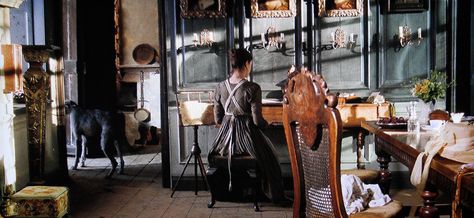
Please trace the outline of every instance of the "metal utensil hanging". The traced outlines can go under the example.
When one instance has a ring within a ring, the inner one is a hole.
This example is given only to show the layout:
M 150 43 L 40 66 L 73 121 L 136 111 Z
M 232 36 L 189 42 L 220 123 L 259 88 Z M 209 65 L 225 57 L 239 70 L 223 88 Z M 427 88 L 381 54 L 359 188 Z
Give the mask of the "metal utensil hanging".
M 140 101 L 139 99 L 140 104 L 140 108 L 137 109 L 134 113 L 134 117 L 135 117 L 137 121 L 146 123 L 150 121 L 151 119 L 151 114 L 148 110 L 144 108 L 144 101 L 145 103 L 144 94 L 144 72 L 142 71 L 140 71 Z

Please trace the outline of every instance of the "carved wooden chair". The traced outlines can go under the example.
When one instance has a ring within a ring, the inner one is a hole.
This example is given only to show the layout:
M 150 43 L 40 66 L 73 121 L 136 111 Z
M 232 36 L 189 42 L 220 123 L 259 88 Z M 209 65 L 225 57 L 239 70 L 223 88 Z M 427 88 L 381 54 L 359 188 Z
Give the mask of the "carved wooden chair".
M 336 96 L 326 94 L 326 90 L 321 87 L 324 82 L 321 77 L 309 72 L 304 71 L 290 76 L 283 102 L 283 122 L 290 156 L 294 187 L 293 217 L 347 217 L 343 201 L 340 180 L 340 164 L 342 124 L 339 112 L 336 108 L 337 102 Z M 349 217 L 391 217 L 399 214 L 401 207 L 400 203 L 394 201 L 382 207 L 370 208 Z

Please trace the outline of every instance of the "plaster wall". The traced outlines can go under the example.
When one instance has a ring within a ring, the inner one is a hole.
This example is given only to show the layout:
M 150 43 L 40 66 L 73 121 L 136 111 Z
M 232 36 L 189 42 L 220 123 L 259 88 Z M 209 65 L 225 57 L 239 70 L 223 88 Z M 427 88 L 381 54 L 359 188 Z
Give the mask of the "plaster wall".
M 136 64 L 132 57 L 133 49 L 138 45 L 144 43 L 150 44 L 158 53 L 160 50 L 158 38 L 159 30 L 157 23 L 159 19 L 157 0 L 121 0 L 120 16 L 120 34 L 121 64 L 125 65 L 130 64 Z

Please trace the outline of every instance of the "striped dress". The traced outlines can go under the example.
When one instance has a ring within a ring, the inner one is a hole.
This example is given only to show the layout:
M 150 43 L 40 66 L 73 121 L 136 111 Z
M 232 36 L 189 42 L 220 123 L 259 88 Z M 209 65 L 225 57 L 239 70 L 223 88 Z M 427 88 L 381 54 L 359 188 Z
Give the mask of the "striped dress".
M 228 167 L 230 170 L 230 157 L 233 155 L 250 155 L 257 160 L 257 164 L 262 178 L 262 189 L 268 198 L 277 203 L 284 200 L 284 192 L 280 166 L 273 144 L 263 133 L 260 129 L 268 125 L 262 116 L 262 95 L 260 85 L 246 80 L 242 80 L 236 84 L 230 83 L 228 79 L 217 85 L 215 92 L 214 103 L 214 114 L 216 123 L 221 124 L 220 128 L 209 152 L 209 163 L 212 163 L 213 156 L 218 155 L 229 158 Z M 232 182 L 231 174 L 229 170 L 229 174 Z

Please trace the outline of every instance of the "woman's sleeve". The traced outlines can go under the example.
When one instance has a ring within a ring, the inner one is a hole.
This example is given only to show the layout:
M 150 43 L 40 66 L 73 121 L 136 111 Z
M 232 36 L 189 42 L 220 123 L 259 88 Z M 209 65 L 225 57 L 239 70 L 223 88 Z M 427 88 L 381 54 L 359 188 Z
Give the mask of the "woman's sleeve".
M 221 124 L 223 118 L 225 114 L 224 113 L 224 109 L 222 105 L 220 100 L 221 98 L 221 96 L 219 84 L 218 84 L 216 88 L 214 94 L 214 119 L 216 123 L 217 124 Z
M 259 85 L 256 85 L 254 89 L 252 90 L 251 91 L 250 96 L 252 96 L 250 100 L 252 116 L 254 124 L 260 128 L 264 128 L 268 126 L 268 125 L 267 121 L 263 118 L 262 113 L 262 93 L 261 89 Z

